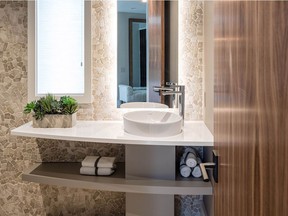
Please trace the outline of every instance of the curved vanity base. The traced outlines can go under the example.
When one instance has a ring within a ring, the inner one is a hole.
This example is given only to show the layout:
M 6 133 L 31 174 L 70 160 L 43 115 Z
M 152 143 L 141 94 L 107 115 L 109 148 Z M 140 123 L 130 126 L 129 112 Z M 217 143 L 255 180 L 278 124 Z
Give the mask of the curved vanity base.
M 125 145 L 126 177 L 128 179 L 135 179 L 148 178 L 162 181 L 165 180 L 170 180 L 175 181 L 175 146 L 154 146 L 132 145 Z M 152 194 L 144 194 L 126 193 L 126 216 L 146 215 L 153 216 L 174 216 L 174 195 Z
M 36 164 L 21 175 L 23 180 L 43 184 L 97 190 L 120 192 L 126 192 L 126 207 L 127 215 L 134 215 L 164 216 L 174 215 L 174 195 L 213 195 L 213 190 L 211 182 L 203 182 L 202 179 L 186 178 L 182 178 L 176 175 L 176 161 L 175 146 L 213 146 L 213 136 L 203 122 L 186 122 L 182 132 L 179 136 L 160 138 L 142 137 L 127 135 L 123 130 L 123 122 L 112 122 L 78 121 L 76 127 L 65 129 L 46 129 L 32 128 L 31 122 L 12 130 L 11 134 L 20 136 L 64 140 L 81 141 L 97 143 L 114 143 L 125 144 L 125 159 L 126 163 L 118 163 L 116 172 L 111 176 L 86 176 L 80 175 L 80 171 L 81 163 L 62 162 L 56 163 L 40 163 Z
M 110 191 L 131 193 L 160 194 L 175 195 L 173 194 L 186 195 L 212 195 L 213 192 L 211 182 L 203 182 L 201 179 L 192 181 L 184 181 L 181 178 L 175 181 L 171 180 L 157 180 L 153 179 L 131 180 L 125 178 L 125 163 L 117 163 L 117 170 L 113 175 L 108 177 L 92 176 L 85 176 L 79 174 L 81 163 L 62 162 L 58 163 L 49 163 L 37 163 L 27 170 L 22 175 L 22 179 L 26 181 L 44 184 L 59 186 L 88 189 Z
M 142 194 L 126 193 L 126 216 L 138 216 L 142 215 L 157 216 L 174 216 L 174 195 L 170 195 Z

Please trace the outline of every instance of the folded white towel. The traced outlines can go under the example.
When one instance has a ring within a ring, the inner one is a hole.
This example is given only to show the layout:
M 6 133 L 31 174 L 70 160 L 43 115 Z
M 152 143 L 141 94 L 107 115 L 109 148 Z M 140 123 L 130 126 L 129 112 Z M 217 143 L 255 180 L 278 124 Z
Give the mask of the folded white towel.
M 202 176 L 202 173 L 199 165 L 195 167 L 194 168 L 192 172 L 192 176 L 198 178 Z
M 101 157 L 98 162 L 97 167 L 100 168 L 111 168 L 115 167 L 114 161 L 115 163 L 115 157 Z
M 82 162 L 82 166 L 85 167 L 90 167 L 107 168 L 114 168 L 115 166 L 114 161 L 115 163 L 115 157 L 109 157 L 91 156 L 86 156 L 84 160 Z
M 85 175 L 90 175 L 107 176 L 112 175 L 115 171 L 114 169 L 108 168 L 104 168 L 88 167 L 81 167 L 80 170 L 80 174 Z
M 98 159 L 101 157 L 97 156 L 86 156 L 84 160 L 83 160 L 81 164 L 82 164 L 82 167 L 96 167 L 97 165 Z

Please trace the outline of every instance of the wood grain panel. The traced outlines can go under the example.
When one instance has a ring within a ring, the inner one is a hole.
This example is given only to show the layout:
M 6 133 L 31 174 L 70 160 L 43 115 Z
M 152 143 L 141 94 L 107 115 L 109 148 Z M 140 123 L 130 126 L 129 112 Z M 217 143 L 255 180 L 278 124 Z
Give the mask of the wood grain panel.
M 165 60 L 165 10 L 164 1 L 148 0 L 148 39 L 149 65 L 148 69 L 149 73 L 148 79 L 149 85 L 149 102 L 160 102 L 159 94 L 153 91 L 153 86 L 159 86 L 164 84 Z M 161 101 L 164 102 L 162 96 Z
M 215 187 L 215 216 L 250 216 L 257 216 L 288 215 L 288 189 L 287 185 L 288 173 L 287 163 L 288 149 L 288 114 L 286 113 L 288 106 L 287 84 L 288 80 L 288 2 L 264 1 L 220 1 L 215 4 L 215 106 L 214 112 L 215 148 L 219 150 L 220 156 L 220 171 L 219 182 Z
M 288 101 L 287 93 L 288 87 L 288 2 L 278 2 L 269 2 L 258 4 L 258 27 L 259 31 L 258 36 L 259 64 L 257 90 L 258 113 L 259 119 L 259 144 L 261 144 L 261 148 L 259 148 L 259 164 L 260 172 L 259 171 L 261 197 L 260 202 L 260 215 L 288 215 L 287 207 L 288 203 L 287 197 L 288 197 L 287 177 L 288 171 L 287 160 L 288 154 L 288 129 L 287 131 L 288 119 L 287 115 Z

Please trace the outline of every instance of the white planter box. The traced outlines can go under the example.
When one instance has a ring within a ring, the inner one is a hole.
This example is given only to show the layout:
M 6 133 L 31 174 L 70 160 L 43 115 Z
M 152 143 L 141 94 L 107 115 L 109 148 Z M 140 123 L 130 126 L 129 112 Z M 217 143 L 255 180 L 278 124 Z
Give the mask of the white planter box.
M 33 127 L 36 128 L 70 128 L 76 125 L 76 113 L 75 113 L 71 115 L 67 115 L 51 114 L 46 114 L 42 120 L 36 120 L 34 117 L 33 122 Z

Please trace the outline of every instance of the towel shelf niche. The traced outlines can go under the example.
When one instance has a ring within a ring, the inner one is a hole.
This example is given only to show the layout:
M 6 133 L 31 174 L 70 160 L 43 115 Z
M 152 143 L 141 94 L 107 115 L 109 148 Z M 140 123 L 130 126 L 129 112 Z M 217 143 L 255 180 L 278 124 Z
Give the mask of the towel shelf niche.
M 52 185 L 78 188 L 110 191 L 132 193 L 157 194 L 163 194 L 194 195 L 212 195 L 213 191 L 212 186 L 210 182 L 204 182 L 200 179 L 196 179 L 187 181 L 178 176 L 175 181 L 171 180 L 144 179 L 132 180 L 125 179 L 125 163 L 117 163 L 117 170 L 113 175 L 108 177 L 92 176 L 84 176 L 79 174 L 81 164 L 79 163 L 64 162 L 54 163 L 47 162 L 45 163 L 38 163 L 34 165 L 29 169 L 24 172 L 22 176 L 23 180 L 33 182 Z

